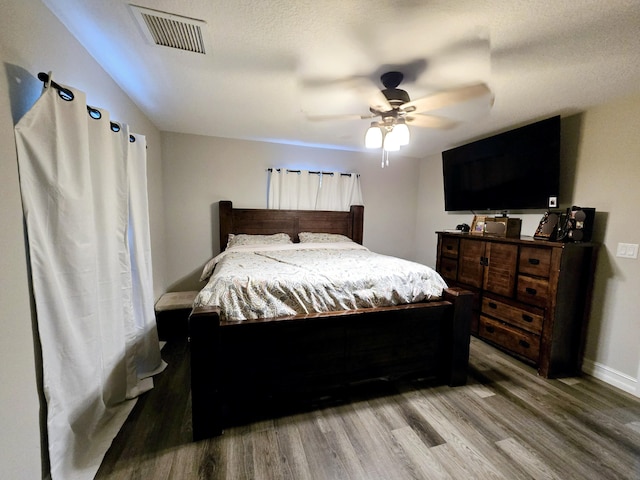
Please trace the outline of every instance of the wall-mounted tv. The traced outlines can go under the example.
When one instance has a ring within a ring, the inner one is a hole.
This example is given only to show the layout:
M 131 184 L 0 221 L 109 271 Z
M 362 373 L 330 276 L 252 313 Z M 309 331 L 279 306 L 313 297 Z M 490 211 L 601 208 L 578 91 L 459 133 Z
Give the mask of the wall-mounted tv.
M 549 197 L 558 197 L 559 185 L 560 140 L 560 117 L 556 116 L 551 118 L 442 152 L 444 185 L 445 211 L 463 211 L 545 209 L 549 207 Z

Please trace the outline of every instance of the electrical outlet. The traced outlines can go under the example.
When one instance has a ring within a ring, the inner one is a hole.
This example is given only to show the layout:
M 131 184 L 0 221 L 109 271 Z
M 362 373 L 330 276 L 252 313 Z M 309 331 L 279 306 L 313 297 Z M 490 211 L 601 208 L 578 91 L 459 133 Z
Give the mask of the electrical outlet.
M 616 256 L 622 258 L 628 258 L 637 259 L 638 255 L 638 244 L 619 243 L 617 247 L 617 251 Z

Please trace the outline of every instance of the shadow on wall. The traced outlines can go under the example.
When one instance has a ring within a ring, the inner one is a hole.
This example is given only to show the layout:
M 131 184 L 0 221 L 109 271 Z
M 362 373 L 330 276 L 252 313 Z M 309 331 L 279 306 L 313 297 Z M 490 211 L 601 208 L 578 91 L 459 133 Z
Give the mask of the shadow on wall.
M 619 276 L 620 272 L 616 271 L 615 262 L 612 258 L 612 253 L 605 248 L 604 242 L 609 216 L 609 212 L 598 211 L 598 205 L 578 201 L 575 197 L 575 181 L 581 155 L 580 148 L 583 136 L 584 114 L 578 113 L 562 118 L 561 127 L 561 153 L 560 176 L 560 196 L 561 212 L 572 205 L 595 208 L 596 212 L 591 241 L 599 244 L 598 255 L 596 262 L 590 313 L 587 326 L 586 353 L 590 359 L 598 358 L 599 339 L 604 326 L 605 305 L 611 280 Z
M 579 147 L 582 134 L 583 114 L 578 114 L 562 118 L 561 125 L 561 154 L 560 177 L 560 204 L 570 206 L 574 195 L 575 185 L 574 186 L 579 155 Z M 591 207 L 591 205 L 583 205 L 586 207 Z
M 599 342 L 605 321 L 605 307 L 606 299 L 611 297 L 611 280 L 615 277 L 619 277 L 620 273 L 615 271 L 615 264 L 612 260 L 612 255 L 602 244 L 598 254 L 593 291 L 586 344 L 585 358 L 593 361 L 600 357 L 600 342 Z
M 594 280 L 590 314 L 589 316 L 588 335 L 586 347 L 586 353 L 598 359 L 598 339 L 602 330 L 604 321 L 604 308 L 605 300 L 608 296 L 607 291 L 610 279 L 620 275 L 616 272 L 614 264 L 611 259 L 610 252 L 605 248 L 604 241 L 604 237 L 609 216 L 609 212 L 598 212 L 596 209 L 592 241 L 598 243 L 599 245 L 594 275 Z
M 167 291 L 168 292 L 199 291 L 206 285 L 206 282 L 200 282 L 199 279 L 205 264 L 209 259 L 206 259 L 202 266 L 194 270 L 187 275 L 179 279 L 173 283 L 168 286 Z
M 609 212 L 598 211 L 598 205 L 578 203 L 578 206 L 596 208 L 592 237 L 592 241 L 600 245 L 596 262 L 591 307 L 589 318 L 588 333 L 586 348 L 586 353 L 589 357 L 598 358 L 598 342 L 603 328 L 605 301 L 608 296 L 607 290 L 611 279 L 620 275 L 615 270 L 615 263 L 612 259 L 610 253 L 604 246 L 605 234 L 609 218 Z M 562 118 L 561 168 L 560 175 L 560 201 L 566 207 L 577 203 L 574 197 L 575 189 L 575 181 L 580 155 L 580 147 L 583 131 L 584 114 L 580 113 Z
M 211 219 L 211 234 L 212 256 L 214 256 L 221 252 L 223 246 L 220 243 L 220 236 L 219 213 L 219 202 L 215 201 L 210 205 Z
M 9 91 L 12 118 L 15 126 L 22 117 L 35 103 L 42 93 L 43 87 L 43 83 L 22 67 L 16 65 L 4 63 Z
M 599 243 L 602 245 L 604 241 L 606 229 L 608 222 L 609 217 L 609 213 L 607 212 L 598 211 L 596 206 L 595 216 L 591 241 Z M 585 205 L 585 207 L 593 207 L 595 206 L 589 205 Z
M 211 255 L 207 258 L 202 259 L 202 265 L 183 277 L 173 283 L 168 287 L 167 291 L 171 292 L 200 290 L 207 284 L 199 280 L 202 270 L 207 262 L 221 251 L 219 235 L 219 202 L 215 201 L 210 205 L 211 223 L 211 247 L 212 245 Z

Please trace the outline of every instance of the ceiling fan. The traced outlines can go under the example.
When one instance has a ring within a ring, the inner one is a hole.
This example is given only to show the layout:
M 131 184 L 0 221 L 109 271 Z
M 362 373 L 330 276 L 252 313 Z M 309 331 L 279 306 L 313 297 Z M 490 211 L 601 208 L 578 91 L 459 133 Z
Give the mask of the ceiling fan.
M 404 78 L 403 72 L 395 71 L 389 71 L 381 75 L 380 80 L 385 89 L 372 88 L 371 82 L 359 83 L 358 90 L 368 96 L 370 113 L 363 115 L 313 116 L 307 117 L 312 120 L 326 120 L 342 118 L 379 119 L 372 122 L 365 137 L 365 147 L 370 148 L 383 148 L 388 151 L 399 150 L 400 146 L 408 144 L 409 140 L 409 133 L 408 126 L 445 129 L 454 127 L 459 122 L 438 116 L 425 113 L 485 96 L 490 95 L 491 91 L 485 83 L 477 83 L 438 92 L 412 101 L 405 90 L 398 88 Z

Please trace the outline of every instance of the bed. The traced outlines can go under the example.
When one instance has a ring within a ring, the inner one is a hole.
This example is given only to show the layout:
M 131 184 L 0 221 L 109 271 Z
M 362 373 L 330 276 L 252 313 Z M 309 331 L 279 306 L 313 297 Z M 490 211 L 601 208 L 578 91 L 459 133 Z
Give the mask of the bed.
M 318 398 L 326 398 L 353 385 L 373 380 L 409 376 L 432 377 L 453 387 L 466 383 L 469 349 L 472 294 L 459 289 L 445 288 L 440 296 L 413 303 L 268 316 L 254 315 L 239 321 L 216 305 L 197 305 L 190 314 L 189 325 L 191 368 L 192 422 L 194 440 L 216 436 L 248 412 L 272 412 L 284 405 L 313 405 Z M 301 232 L 344 235 L 360 246 L 363 239 L 363 206 L 354 206 L 347 212 L 246 209 L 235 209 L 230 201 L 221 201 L 219 205 L 220 245 L 224 248 L 231 234 L 259 235 L 286 234 L 297 243 Z M 287 253 L 264 253 L 270 259 Z

